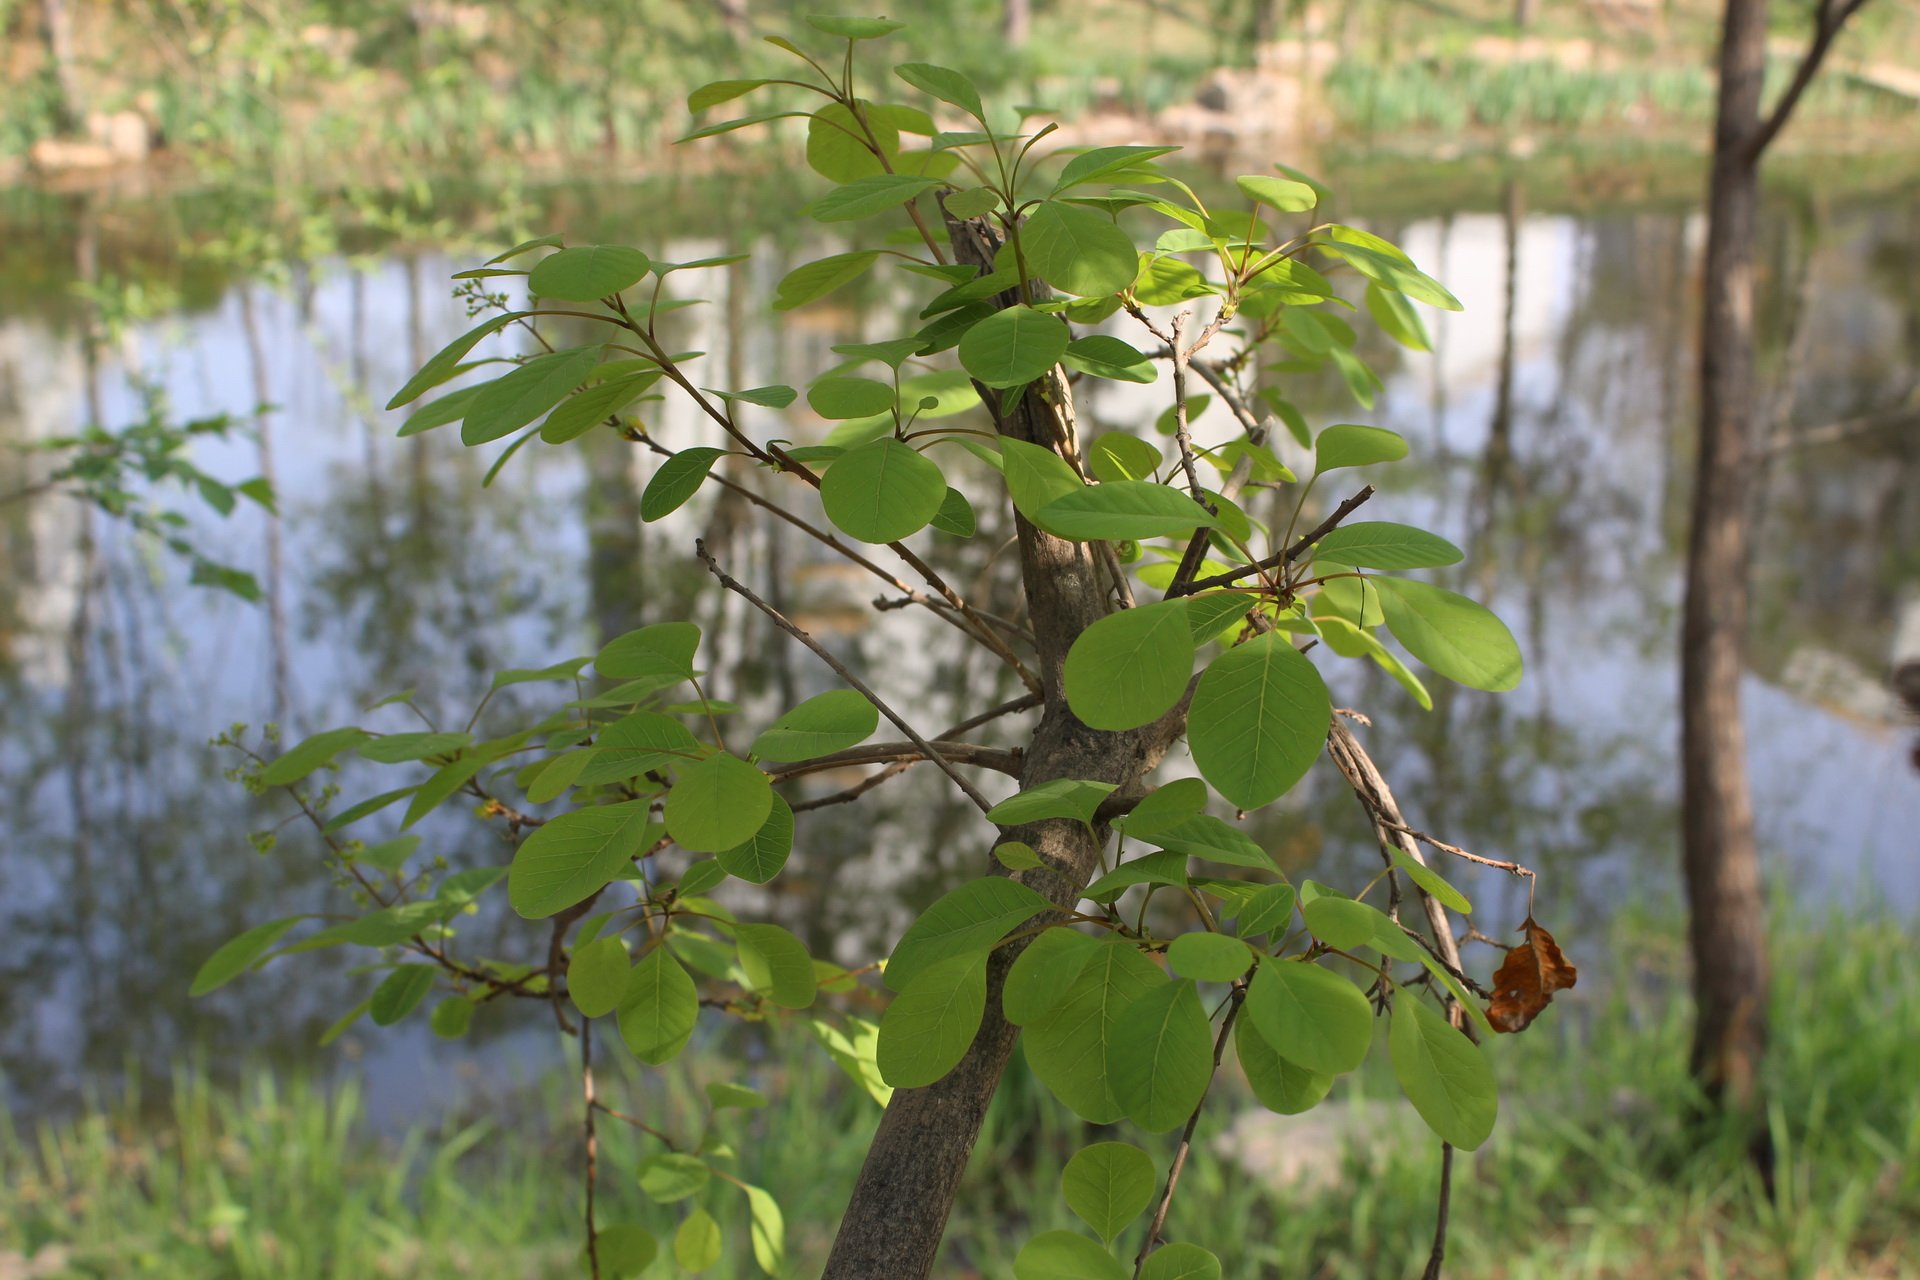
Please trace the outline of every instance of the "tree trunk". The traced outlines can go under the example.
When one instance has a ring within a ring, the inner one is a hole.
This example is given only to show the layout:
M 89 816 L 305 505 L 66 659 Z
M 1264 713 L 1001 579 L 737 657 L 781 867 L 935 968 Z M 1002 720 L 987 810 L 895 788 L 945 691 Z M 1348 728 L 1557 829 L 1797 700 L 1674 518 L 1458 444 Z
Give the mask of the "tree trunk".
M 1683 861 L 1689 905 L 1697 1019 L 1691 1067 L 1712 1100 L 1741 1109 L 1756 1104 L 1766 1043 L 1769 978 L 1764 912 L 1746 765 L 1740 695 L 1748 604 L 1750 441 L 1756 399 L 1753 381 L 1753 311 L 1760 110 L 1765 62 L 1767 0 L 1728 0 L 1721 51 L 1718 113 L 1709 192 L 1701 339 L 1699 423 L 1682 644 Z
M 1537 14 L 1538 0 L 1515 0 L 1513 23 L 1516 29 L 1524 31 L 1532 25 Z
M 950 1210 L 987 1109 L 1019 1033 L 1002 1015 L 1000 994 L 1006 973 L 1024 943 L 995 950 L 989 965 L 986 1010 L 980 1030 L 960 1066 L 932 1086 L 896 1090 L 879 1126 L 838 1231 L 822 1280 L 923 1280 L 931 1274 Z M 1041 718 L 1026 749 L 1022 789 L 1062 777 L 1114 782 L 1122 794 L 1134 793 L 1185 722 L 1185 701 L 1154 726 L 1123 732 L 1094 731 L 1072 715 L 1063 696 L 1062 671 L 1067 649 L 1083 630 L 1108 612 L 1108 586 L 1092 544 L 1071 542 L 1043 532 L 1016 514 L 1023 580 L 1035 637 L 1044 696 Z M 1064 910 L 1072 906 L 1097 869 L 1109 828 L 1098 822 L 1092 832 L 1075 821 L 1053 820 L 1005 830 L 1004 837 L 1029 843 L 1049 866 L 1015 876 Z M 1051 449 L 1059 446 L 1056 410 L 1036 392 L 1002 411 L 999 432 Z M 983 221 L 950 222 L 957 259 L 989 270 L 998 241 Z M 1063 405 L 1070 393 L 1056 372 L 1050 393 Z
M 69 133 L 78 131 L 84 119 L 84 105 L 78 83 L 71 19 L 65 0 L 41 0 L 41 25 L 53 81 L 57 92 L 57 112 L 61 129 Z
M 1001 40 L 1008 49 L 1018 49 L 1024 47 L 1030 35 L 1031 23 L 1031 0 L 1005 0 L 1001 28 Z

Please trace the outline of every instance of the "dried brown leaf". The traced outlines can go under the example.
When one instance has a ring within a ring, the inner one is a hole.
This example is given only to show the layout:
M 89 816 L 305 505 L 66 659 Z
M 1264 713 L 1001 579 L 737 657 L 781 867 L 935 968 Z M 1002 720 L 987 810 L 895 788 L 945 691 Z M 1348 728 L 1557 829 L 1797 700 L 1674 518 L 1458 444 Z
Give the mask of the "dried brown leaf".
M 1526 940 L 1509 950 L 1494 978 L 1494 997 L 1487 1011 L 1489 1021 L 1496 1030 L 1505 1033 L 1516 1033 L 1526 1028 L 1551 1001 L 1554 992 L 1574 987 L 1577 980 L 1577 968 L 1567 961 L 1551 934 L 1529 916 L 1520 928 Z

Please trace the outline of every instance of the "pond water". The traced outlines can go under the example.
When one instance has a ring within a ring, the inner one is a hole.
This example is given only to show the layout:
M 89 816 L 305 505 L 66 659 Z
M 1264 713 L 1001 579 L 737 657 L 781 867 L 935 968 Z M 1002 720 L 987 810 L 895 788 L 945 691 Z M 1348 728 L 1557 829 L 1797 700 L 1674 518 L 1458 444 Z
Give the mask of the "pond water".
M 876 585 L 712 486 L 671 520 L 642 527 L 637 500 L 655 459 L 614 441 L 525 450 L 483 489 L 492 451 L 466 451 L 448 429 L 401 441 L 381 404 L 423 358 L 467 326 L 445 280 L 513 237 L 456 255 L 373 238 L 347 252 L 261 249 L 137 269 L 177 212 L 74 200 L 43 209 L 10 237 L 0 347 L 0 495 L 28 485 L 47 464 L 15 446 L 141 416 L 141 387 L 160 387 L 175 419 L 227 411 L 258 426 L 196 455 L 204 469 L 231 480 L 271 472 L 281 512 L 194 513 L 191 536 L 211 554 L 259 574 L 269 598 L 258 606 L 186 584 L 184 567 L 70 498 L 34 496 L 0 504 L 0 779 L 8 834 L 0 857 L 0 1071 L 15 1112 L 50 1115 L 131 1072 L 155 1078 L 195 1052 L 220 1071 L 258 1060 L 365 1072 L 375 1113 L 390 1120 L 557 1060 L 550 1028 L 483 1015 L 466 1042 L 436 1042 L 420 1021 L 314 1050 L 314 1040 L 373 982 L 335 952 L 279 963 L 200 1002 L 186 999 L 189 976 L 214 947 L 253 922 L 329 904 L 310 833 L 290 824 L 267 855 L 246 839 L 288 815 L 232 785 L 208 739 L 234 722 L 278 721 L 296 736 L 344 722 L 400 729 L 402 709 L 361 710 L 401 687 L 441 721 L 463 723 L 493 671 L 589 653 L 613 633 L 692 610 L 703 621 L 711 690 L 753 724 L 831 683 L 825 668 L 716 590 L 689 554 L 702 535 L 731 570 L 764 587 L 927 730 L 1017 693 L 1003 673 L 909 611 L 871 612 Z M 1336 699 L 1373 717 L 1365 736 L 1416 827 L 1541 870 L 1544 914 L 1575 954 L 1614 910 L 1676 900 L 1676 647 L 1700 217 L 1682 200 L 1590 200 L 1468 185 L 1414 217 L 1397 201 L 1349 201 L 1342 214 L 1398 240 L 1467 304 L 1463 315 L 1433 316 L 1431 358 L 1367 342 L 1388 387 L 1370 412 L 1317 385 L 1292 389 L 1317 423 L 1364 420 L 1405 433 L 1414 457 L 1381 473 L 1369 516 L 1425 524 L 1467 548 L 1467 564 L 1439 576 L 1493 604 L 1512 625 L 1529 661 L 1524 686 L 1497 698 L 1442 686 L 1425 714 L 1380 673 L 1335 669 Z M 1920 611 L 1920 444 L 1908 430 L 1778 451 L 1764 487 L 1747 707 L 1760 835 L 1777 901 L 1920 906 L 1920 781 L 1909 760 L 1915 735 L 1883 681 L 1898 625 Z M 1767 219 L 1763 367 L 1773 387 L 1767 432 L 1793 432 L 1908 402 L 1920 377 L 1920 206 L 1908 190 L 1781 196 Z M 634 186 L 551 203 L 546 225 L 580 240 L 623 237 L 675 261 L 751 247 L 752 261 L 704 274 L 706 306 L 679 313 L 686 348 L 704 349 L 712 386 L 797 382 L 832 363 L 831 344 L 893 336 L 909 292 L 877 282 L 775 323 L 763 302 L 786 269 L 835 247 L 687 211 Z M 776 895 L 740 886 L 735 906 L 783 918 L 825 956 L 866 961 L 917 905 L 983 864 L 988 832 L 925 768 L 807 822 Z M 1250 828 L 1291 869 L 1338 882 L 1374 858 L 1353 799 L 1324 765 Z M 971 584 L 1009 531 L 986 476 L 955 465 L 983 514 L 975 542 L 928 539 L 944 567 Z M 459 866 L 504 862 L 497 837 L 456 811 L 427 825 L 428 846 Z M 1082 427 L 1148 421 L 1171 391 L 1100 385 L 1081 408 Z M 1522 910 L 1506 883 L 1460 874 L 1489 930 L 1517 925 Z M 76 280 L 118 300 L 127 322 L 99 338 L 72 299 Z M 650 421 L 673 448 L 706 441 L 691 408 L 675 402 Z M 817 435 L 803 409 L 756 420 L 768 434 Z M 511 956 L 544 944 L 518 930 L 500 945 Z M 365 825 L 369 840 L 399 822 L 392 810 Z

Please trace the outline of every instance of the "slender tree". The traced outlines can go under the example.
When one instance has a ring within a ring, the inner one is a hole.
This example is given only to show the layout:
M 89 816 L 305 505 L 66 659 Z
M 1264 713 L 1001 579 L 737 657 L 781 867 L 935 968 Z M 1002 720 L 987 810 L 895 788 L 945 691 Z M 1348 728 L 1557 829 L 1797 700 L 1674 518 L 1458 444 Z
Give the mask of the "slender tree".
M 1728 0 L 1719 57 L 1720 83 L 1709 191 L 1700 346 L 1699 422 L 1682 643 L 1683 866 L 1689 903 L 1697 1018 L 1691 1066 L 1711 1100 L 1745 1109 L 1756 1101 L 1767 1040 L 1768 962 L 1763 901 L 1745 756 L 1740 692 L 1748 611 L 1749 513 L 1757 398 L 1753 368 L 1756 231 L 1760 162 L 1819 69 L 1835 37 L 1866 0 L 1819 0 L 1813 37 L 1788 87 L 1770 112 L 1763 114 L 1769 0 Z

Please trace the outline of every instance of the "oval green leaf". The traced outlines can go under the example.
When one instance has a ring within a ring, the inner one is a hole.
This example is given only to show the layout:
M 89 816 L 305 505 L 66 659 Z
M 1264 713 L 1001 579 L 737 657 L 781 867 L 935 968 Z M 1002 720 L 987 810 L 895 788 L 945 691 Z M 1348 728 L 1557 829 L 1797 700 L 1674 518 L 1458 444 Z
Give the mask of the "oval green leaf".
M 984 951 L 953 956 L 922 969 L 889 1005 L 880 1023 L 877 1062 L 882 1079 L 895 1088 L 920 1087 L 932 1084 L 950 1072 L 964 1056 L 981 1023 L 985 1007 L 987 955 Z
M 1403 992 L 1394 1003 L 1388 1041 L 1395 1075 L 1402 1089 L 1426 1124 L 1445 1141 L 1463 1150 L 1475 1150 L 1490 1136 L 1499 1110 L 1493 1074 L 1483 1050 L 1410 992 Z
M 1509 629 L 1494 613 L 1467 597 L 1423 582 L 1404 579 L 1378 578 L 1381 606 L 1389 631 L 1419 660 L 1438 673 L 1467 687 L 1496 692 L 1511 690 L 1519 684 L 1523 668 L 1522 655 Z
M 854 538 L 871 543 L 888 543 L 904 539 L 927 525 L 940 511 L 948 487 L 938 466 L 908 445 L 888 436 L 862 445 L 837 458 L 828 469 L 820 488 L 821 503 L 834 524 Z
M 877 729 L 878 712 L 865 696 L 848 688 L 824 693 L 808 699 L 781 716 L 753 742 L 752 753 L 766 759 L 790 761 L 825 755 L 858 745 Z
M 984 385 L 999 389 L 1033 382 L 1053 368 L 1071 342 L 1068 327 L 1058 319 L 1022 305 L 995 312 L 970 327 L 959 343 L 958 356 L 963 367 Z
M 1065 660 L 1063 676 L 1065 695 L 1074 714 L 1089 727 L 1105 730 L 1125 730 L 1149 724 L 1170 710 L 1184 694 L 1193 663 L 1194 646 L 1183 601 L 1168 601 L 1120 611 L 1094 622 L 1074 641 Z
M 1332 710 L 1328 692 L 1313 662 L 1291 646 L 1285 633 L 1269 633 L 1252 639 L 1217 658 L 1201 676 L 1189 711 L 1189 741 L 1194 760 L 1206 780 L 1226 799 L 1241 809 L 1259 808 L 1284 794 L 1318 758 L 1331 722 Z
M 531 919 L 546 918 L 592 895 L 611 881 L 639 851 L 648 827 L 649 805 L 645 800 L 579 810 L 551 819 L 528 835 L 516 852 L 508 876 L 509 903 L 520 916 Z
M 1149 1206 L 1156 1188 L 1156 1171 L 1152 1158 L 1142 1149 L 1128 1142 L 1098 1142 L 1079 1151 L 1067 1162 L 1062 1174 L 1062 1188 L 1069 1208 L 1103 1240 L 1110 1242 Z
M 733 755 L 722 751 L 681 769 L 663 809 L 667 831 L 682 848 L 695 853 L 716 853 L 732 850 L 757 834 L 771 812 L 773 796 L 768 778 L 760 770 Z
M 1371 1040 L 1373 1010 L 1363 992 L 1349 980 L 1316 965 L 1291 961 L 1262 964 L 1247 992 L 1246 1008 L 1262 1038 L 1286 1059 L 1311 1070 L 1334 1076 L 1356 1068 L 1364 1060 Z
M 600 245 L 561 249 L 546 257 L 533 268 L 528 282 L 531 292 L 543 298 L 587 302 L 619 293 L 635 284 L 646 275 L 652 264 L 646 255 L 630 247 L 614 245 Z

